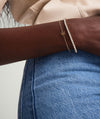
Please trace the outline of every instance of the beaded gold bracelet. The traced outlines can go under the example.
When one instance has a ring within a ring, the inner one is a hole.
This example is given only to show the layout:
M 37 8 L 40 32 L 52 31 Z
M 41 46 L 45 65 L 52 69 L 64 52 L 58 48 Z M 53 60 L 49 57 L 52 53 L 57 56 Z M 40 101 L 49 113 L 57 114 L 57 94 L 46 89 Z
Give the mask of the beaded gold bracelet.
M 65 31 L 63 31 L 63 29 L 60 21 L 59 20 L 60 31 L 61 29 L 61 34 L 64 40 L 68 51 L 71 52 L 71 51 L 68 45 L 65 35 Z
M 74 49 L 75 53 L 77 53 L 77 49 L 73 39 L 69 29 L 67 23 L 66 24 L 66 19 L 64 19 L 64 24 L 69 35 L 72 45 Z

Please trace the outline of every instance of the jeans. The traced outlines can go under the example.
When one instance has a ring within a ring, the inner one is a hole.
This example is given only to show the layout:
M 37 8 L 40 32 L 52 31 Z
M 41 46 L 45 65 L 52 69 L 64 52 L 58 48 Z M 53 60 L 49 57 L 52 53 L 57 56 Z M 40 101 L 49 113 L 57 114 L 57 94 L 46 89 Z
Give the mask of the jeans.
M 85 52 L 79 50 L 77 54 L 75 54 L 72 50 L 72 53 L 68 53 L 67 51 L 64 51 L 57 53 L 41 57 L 27 60 L 25 66 L 24 70 L 22 83 L 19 100 L 18 109 L 18 119 L 100 119 L 100 57 L 89 53 Z

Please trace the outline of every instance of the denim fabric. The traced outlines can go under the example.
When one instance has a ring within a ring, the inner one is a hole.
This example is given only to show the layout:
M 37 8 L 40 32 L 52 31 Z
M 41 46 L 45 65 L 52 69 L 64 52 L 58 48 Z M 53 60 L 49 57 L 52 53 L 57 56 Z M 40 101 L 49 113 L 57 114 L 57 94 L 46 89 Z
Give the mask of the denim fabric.
M 23 77 L 22 84 L 19 101 L 18 114 L 18 119 L 100 119 L 100 57 L 92 54 L 81 51 L 78 51 L 78 54 L 73 53 L 69 53 L 66 51 L 62 51 L 64 52 L 61 52 L 42 57 L 27 60 L 25 66 Z

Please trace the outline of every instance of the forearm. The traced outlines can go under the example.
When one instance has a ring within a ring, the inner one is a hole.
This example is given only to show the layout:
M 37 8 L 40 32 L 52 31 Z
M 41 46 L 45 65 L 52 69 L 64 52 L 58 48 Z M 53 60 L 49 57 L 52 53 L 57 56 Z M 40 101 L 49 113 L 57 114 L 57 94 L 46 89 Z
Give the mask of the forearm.
M 38 25 L 23 27 L 16 28 L 0 29 L 0 63 L 1 65 L 10 63 L 27 59 L 32 58 L 33 58 L 46 55 L 53 53 L 55 53 L 61 51 L 67 50 L 66 47 L 65 43 L 62 36 L 61 37 L 60 30 L 58 22 L 53 22 L 51 23 L 50 23 Z M 66 37 L 69 42 L 68 35 L 66 31 Z M 63 23 L 62 26 L 64 27 Z M 69 44 L 70 46 L 70 41 Z
M 10 63 L 27 59 L 32 58 L 43 56 L 58 52 L 62 51 L 67 50 L 66 47 L 64 40 L 60 33 L 60 28 L 58 22 L 59 21 L 55 22 L 49 23 L 44 24 L 31 26 L 25 27 L 16 28 L 4 29 L 0 29 L 0 63 L 1 65 Z M 89 18 L 84 18 L 68 19 L 67 22 L 68 25 L 74 41 L 76 45 L 77 49 L 78 49 L 89 52 L 93 54 L 98 55 L 100 56 L 100 17 L 93 17 Z M 71 42 L 70 42 L 68 34 L 64 26 L 63 21 L 62 23 L 63 28 L 66 32 L 66 38 L 69 45 L 70 49 L 73 49 Z

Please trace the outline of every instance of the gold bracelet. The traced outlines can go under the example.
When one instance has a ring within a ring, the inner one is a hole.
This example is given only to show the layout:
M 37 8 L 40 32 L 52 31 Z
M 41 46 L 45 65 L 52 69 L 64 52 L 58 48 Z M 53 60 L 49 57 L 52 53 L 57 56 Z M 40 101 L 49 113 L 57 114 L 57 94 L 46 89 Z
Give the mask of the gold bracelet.
M 74 49 L 75 53 L 77 53 L 77 49 L 73 39 L 69 30 L 68 26 L 66 22 L 66 19 L 64 19 L 64 24 L 69 35 L 72 45 Z
M 65 31 L 63 31 L 63 29 L 60 21 L 59 20 L 60 31 L 61 29 L 61 34 L 63 37 L 68 51 L 71 52 L 71 51 L 68 45 L 65 35 Z

